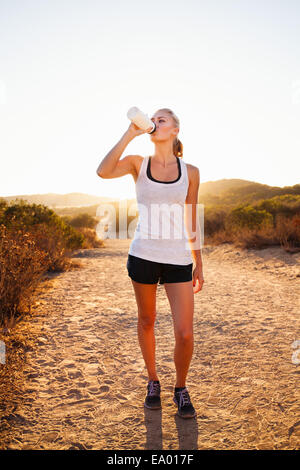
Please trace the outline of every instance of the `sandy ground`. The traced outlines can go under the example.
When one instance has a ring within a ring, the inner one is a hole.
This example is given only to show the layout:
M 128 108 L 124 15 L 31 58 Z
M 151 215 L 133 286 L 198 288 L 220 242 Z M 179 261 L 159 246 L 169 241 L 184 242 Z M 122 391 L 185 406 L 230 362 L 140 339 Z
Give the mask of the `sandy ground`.
M 145 410 L 143 404 L 146 392 L 147 375 L 137 338 L 137 309 L 131 281 L 127 274 L 126 263 L 130 240 L 106 240 L 106 247 L 92 250 L 80 250 L 74 258 L 82 263 L 82 269 L 69 271 L 53 277 L 50 287 L 41 294 L 32 314 L 15 326 L 16 334 L 21 329 L 31 345 L 17 358 L 15 364 L 5 364 L 7 371 L 12 370 L 11 377 L 2 381 L 0 449 L 291 449 L 300 449 L 300 397 L 299 388 L 300 366 L 292 362 L 292 343 L 300 338 L 299 302 L 300 254 L 287 254 L 280 248 L 244 251 L 225 244 L 218 247 L 204 246 L 203 255 L 205 284 L 202 291 L 195 295 L 194 352 L 187 380 L 187 384 L 198 418 L 185 420 L 178 417 L 172 398 L 175 375 L 173 356 L 174 343 L 172 317 L 163 284 L 158 286 L 157 299 L 156 346 L 157 367 L 162 389 L 162 410 Z

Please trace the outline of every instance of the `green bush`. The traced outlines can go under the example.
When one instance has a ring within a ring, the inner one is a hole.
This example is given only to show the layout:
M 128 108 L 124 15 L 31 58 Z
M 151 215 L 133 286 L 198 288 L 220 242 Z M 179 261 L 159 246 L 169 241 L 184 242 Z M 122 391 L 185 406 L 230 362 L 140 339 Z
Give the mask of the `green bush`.
M 249 205 L 247 206 L 239 206 L 234 209 L 230 211 L 225 220 L 225 229 L 238 230 L 239 228 L 246 227 L 250 229 L 257 229 L 273 225 L 273 216 L 268 212 L 264 209 L 263 210 L 259 210 Z
M 256 205 L 255 204 L 255 208 L 259 210 L 265 210 L 270 213 L 275 217 L 278 214 L 280 214 L 291 217 L 296 214 L 300 212 L 300 196 L 296 195 L 286 194 L 287 195 L 276 196 L 270 199 L 263 200 Z
M 65 219 L 66 218 L 62 218 L 71 226 L 75 228 L 87 228 L 94 229 L 98 222 L 97 219 L 86 213 L 84 213 L 76 216 L 72 218 L 68 217 Z
M 0 224 L 4 224 L 9 230 L 20 230 L 33 231 L 38 235 L 39 229 L 41 237 L 45 237 L 40 230 L 46 230 L 51 237 L 51 232 L 56 234 L 54 238 L 61 238 L 61 243 L 65 245 L 65 248 L 71 250 L 81 248 L 85 237 L 68 224 L 51 209 L 41 204 L 28 204 L 26 201 L 20 200 L 12 204 L 0 206 Z
M 205 217 L 204 230 L 205 235 L 211 236 L 212 235 L 217 232 L 221 230 L 224 230 L 225 226 L 226 212 L 227 211 L 214 208 L 206 208 L 205 206 L 204 219 Z
M 33 294 L 43 275 L 48 271 L 63 271 L 71 267 L 68 257 L 74 249 L 82 248 L 85 241 L 84 235 L 68 224 L 52 210 L 40 204 L 28 204 L 24 201 L 13 202 L 9 205 L 4 201 L 0 199 L 0 323 L 5 323 L 25 310 L 25 305 L 30 305 Z

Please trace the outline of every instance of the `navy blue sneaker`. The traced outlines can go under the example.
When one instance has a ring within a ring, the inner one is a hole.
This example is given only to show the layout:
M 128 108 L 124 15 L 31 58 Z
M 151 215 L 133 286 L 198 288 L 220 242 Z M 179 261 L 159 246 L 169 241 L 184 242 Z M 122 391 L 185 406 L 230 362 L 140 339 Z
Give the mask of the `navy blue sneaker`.
M 174 403 L 178 406 L 178 411 L 177 413 L 180 417 L 185 418 L 192 418 L 196 416 L 196 412 L 191 402 L 188 391 L 186 387 L 182 387 L 178 391 L 174 390 L 174 395 L 173 399 Z
M 147 395 L 145 399 L 144 405 L 146 408 L 153 409 L 161 409 L 160 389 L 160 385 L 159 381 L 155 381 L 151 380 L 148 382 L 147 389 Z

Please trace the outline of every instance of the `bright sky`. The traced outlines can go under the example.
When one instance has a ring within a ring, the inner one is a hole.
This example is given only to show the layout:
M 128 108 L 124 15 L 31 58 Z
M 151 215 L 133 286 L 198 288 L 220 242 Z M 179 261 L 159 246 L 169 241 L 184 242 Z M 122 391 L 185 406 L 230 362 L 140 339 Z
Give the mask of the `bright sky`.
M 0 196 L 54 192 L 58 193 L 81 192 L 100 196 L 135 197 L 134 179 L 129 175 L 105 181 L 95 174 L 101 160 L 118 141 L 129 126 L 127 111 L 131 106 L 137 106 L 150 116 L 159 108 L 168 107 L 174 110 L 181 122 L 180 138 L 184 146 L 184 160 L 200 168 L 201 182 L 217 180 L 223 178 L 240 178 L 276 186 L 293 185 L 300 182 L 300 4 L 299 0 L 152 0 L 147 2 L 140 0 L 9 0 L 0 2 L 0 151 L 1 158 Z M 149 135 L 144 134 L 133 139 L 122 155 L 134 154 L 149 155 L 155 151 Z

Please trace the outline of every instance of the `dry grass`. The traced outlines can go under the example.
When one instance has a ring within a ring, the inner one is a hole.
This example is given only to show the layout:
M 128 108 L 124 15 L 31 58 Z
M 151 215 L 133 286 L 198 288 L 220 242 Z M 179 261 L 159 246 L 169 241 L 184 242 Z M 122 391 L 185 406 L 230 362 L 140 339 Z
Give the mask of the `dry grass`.
M 50 227 L 45 224 L 37 224 L 29 228 L 29 230 L 21 229 L 14 230 L 8 229 L 2 224 L 0 227 L 0 324 L 6 328 L 12 328 L 20 315 L 30 312 L 33 300 L 36 296 L 36 292 L 39 285 L 48 273 L 53 272 L 63 272 L 80 266 L 79 263 L 69 258 L 73 250 L 67 249 L 59 231 L 56 227 Z
M 82 228 L 78 228 L 77 230 L 84 236 L 84 240 L 82 248 L 88 249 L 89 248 L 99 248 L 104 246 L 104 241 L 98 238 L 94 229 L 84 227 Z
M 0 232 L 0 323 L 7 325 L 14 321 L 13 318 L 28 308 L 35 289 L 47 267 L 47 254 L 38 248 L 34 240 L 29 233 L 24 233 L 21 229 L 15 232 L 9 231 L 1 224 Z
M 205 242 L 213 245 L 217 245 L 225 243 L 232 243 L 238 247 L 250 249 L 250 248 L 261 249 L 273 246 L 280 246 L 286 251 L 292 253 L 300 252 L 300 216 L 296 215 L 290 218 L 280 215 L 276 216 L 276 223 L 275 227 L 268 225 L 263 226 L 259 228 L 250 229 L 249 227 L 229 228 L 224 228 L 217 231 L 210 235 L 205 235 Z

